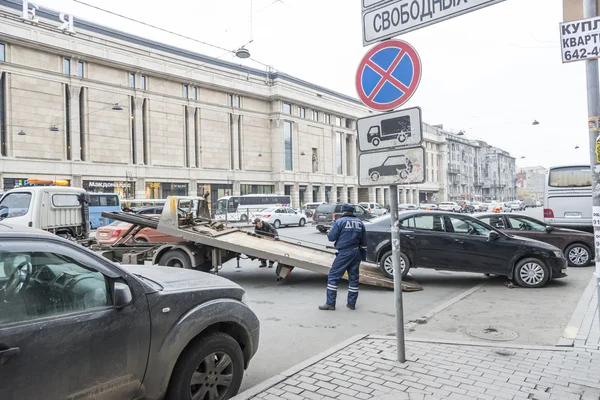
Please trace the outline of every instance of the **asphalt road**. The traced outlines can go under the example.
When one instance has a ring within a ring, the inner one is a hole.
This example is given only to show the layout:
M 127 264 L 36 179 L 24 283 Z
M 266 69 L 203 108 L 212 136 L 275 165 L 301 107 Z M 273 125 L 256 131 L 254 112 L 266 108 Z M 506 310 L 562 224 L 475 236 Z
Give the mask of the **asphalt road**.
M 274 269 L 258 268 L 259 261 L 241 260 L 241 268 L 237 269 L 235 260 L 226 264 L 219 274 L 239 284 L 247 290 L 251 306 L 261 320 L 261 338 L 260 347 L 247 372 L 241 390 L 251 387 L 276 374 L 354 335 L 366 333 L 393 334 L 395 330 L 394 295 L 392 291 L 361 285 L 357 311 L 351 311 L 344 307 L 348 284 L 342 281 L 338 297 L 338 309 L 334 312 L 318 311 L 317 306 L 325 302 L 326 276 L 297 269 L 283 282 L 277 283 Z M 405 322 L 409 323 L 424 316 L 429 316 L 425 324 L 413 324 L 407 333 L 409 337 L 466 340 L 476 340 L 465 333 L 468 328 L 484 326 L 506 328 L 519 334 L 514 343 L 541 344 L 555 344 L 560 337 L 583 290 L 593 272 L 593 267 L 570 271 L 569 277 L 538 290 L 510 289 L 505 285 L 507 279 L 464 273 L 454 273 L 415 269 L 410 274 L 424 287 L 423 291 L 403 294 Z M 328 245 L 326 237 L 311 226 L 283 228 L 278 231 L 285 240 L 293 239 L 308 245 Z M 528 210 L 523 213 L 541 219 L 542 208 Z

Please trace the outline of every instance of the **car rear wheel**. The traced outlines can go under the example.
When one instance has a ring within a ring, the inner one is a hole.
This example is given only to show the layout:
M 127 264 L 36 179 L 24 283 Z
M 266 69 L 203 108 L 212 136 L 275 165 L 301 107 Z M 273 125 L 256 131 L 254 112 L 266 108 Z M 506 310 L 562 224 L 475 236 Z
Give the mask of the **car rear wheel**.
M 392 252 L 391 250 L 385 253 L 384 253 L 379 262 L 379 266 L 383 274 L 388 278 L 393 279 L 394 275 L 393 261 L 392 256 Z M 410 266 L 410 261 L 407 256 L 401 253 L 401 258 L 402 278 L 404 279 L 408 273 Z
M 400 173 L 400 178 L 402 179 L 406 179 L 408 176 L 408 172 L 406 170 L 402 170 Z
M 279 220 L 275 220 L 273 226 L 276 228 L 274 229 L 279 229 L 281 226 L 281 222 Z
M 306 220 L 303 218 L 301 218 L 299 222 L 299 226 L 302 227 L 304 227 L 306 223 Z
M 183 250 L 179 249 L 170 250 L 161 257 L 157 265 L 177 268 L 181 268 L 190 269 L 191 267 L 191 262 L 187 254 Z
M 374 172 L 370 174 L 370 176 L 371 180 L 375 182 L 379 180 L 380 176 L 381 175 L 377 172 Z
M 588 247 L 582 244 L 575 243 L 569 246 L 565 251 L 565 255 L 568 261 L 569 266 L 574 267 L 583 267 L 588 265 L 591 259 L 591 252 Z
M 177 362 L 170 380 L 167 396 L 167 400 L 186 400 L 197 399 L 201 400 L 208 399 L 215 400 L 228 399 L 236 395 L 241 385 L 244 372 L 244 365 L 243 354 L 239 344 L 230 336 L 221 332 L 216 332 L 209 335 L 196 339 L 182 354 Z
M 518 262 L 515 269 L 514 274 L 515 279 L 520 286 L 527 288 L 539 288 L 545 286 L 550 277 L 548 267 L 543 262 L 536 258 L 527 258 Z

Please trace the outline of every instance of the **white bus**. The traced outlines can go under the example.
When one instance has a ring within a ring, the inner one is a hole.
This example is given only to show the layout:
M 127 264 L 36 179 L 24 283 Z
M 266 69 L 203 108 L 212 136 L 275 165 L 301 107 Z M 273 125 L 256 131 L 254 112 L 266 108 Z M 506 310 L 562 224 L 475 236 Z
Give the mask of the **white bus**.
M 232 196 L 228 196 L 217 199 L 217 207 L 214 214 L 214 219 L 222 221 L 238 221 L 245 222 L 249 221 L 254 217 L 254 213 L 268 208 L 284 206 L 288 208 L 291 204 L 291 197 L 288 195 L 270 195 L 252 194 L 254 195 Z
M 591 167 L 588 165 L 573 165 L 569 166 L 563 166 L 551 167 L 549 170 L 545 188 L 544 203 L 544 219 L 546 223 L 561 227 L 588 230 L 592 230 L 592 182 Z

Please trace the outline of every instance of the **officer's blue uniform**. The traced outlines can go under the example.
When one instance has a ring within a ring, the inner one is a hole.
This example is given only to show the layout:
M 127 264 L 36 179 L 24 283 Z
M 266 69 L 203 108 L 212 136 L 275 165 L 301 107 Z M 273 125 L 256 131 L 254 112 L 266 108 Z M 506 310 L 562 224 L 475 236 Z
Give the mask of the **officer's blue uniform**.
M 354 307 L 358 298 L 359 270 L 361 259 L 360 247 L 366 247 L 367 243 L 366 229 L 362 221 L 353 215 L 349 215 L 341 218 L 334 223 L 328 235 L 328 239 L 335 242 L 335 246 L 338 252 L 328 275 L 327 296 L 327 305 L 335 306 L 336 302 L 338 283 L 347 270 L 349 280 L 348 297 L 347 304 Z M 347 207 L 353 211 L 354 207 Z

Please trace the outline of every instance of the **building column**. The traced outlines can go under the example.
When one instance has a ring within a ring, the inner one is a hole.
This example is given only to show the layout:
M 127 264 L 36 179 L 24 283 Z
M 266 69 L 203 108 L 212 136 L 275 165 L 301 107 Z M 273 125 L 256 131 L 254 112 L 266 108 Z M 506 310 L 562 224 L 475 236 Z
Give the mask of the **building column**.
M 357 137 L 354 133 L 350 137 L 350 158 L 351 156 L 350 165 L 351 169 L 348 174 L 348 175 L 352 176 L 356 176 L 358 175 L 357 170 L 358 159 L 357 148 L 357 142 L 356 144 Z M 357 192 L 356 188 L 354 188 L 354 192 Z
M 237 196 L 241 195 L 241 182 L 238 180 L 234 180 L 232 184 L 233 188 L 232 190 L 233 194 L 233 195 Z M 277 194 L 283 194 L 284 192 L 282 189 L 281 193 L 277 192 Z M 277 190 L 277 186 L 276 184 L 276 188 Z
M 339 199 L 341 203 L 349 203 L 349 200 L 347 194 L 347 190 L 348 190 L 347 186 L 341 186 L 341 195 Z
M 1 171 L 0 174 L 0 192 L 4 192 L 4 175 Z
M 407 203 L 407 193 L 406 189 L 402 188 L 400 188 L 400 202 L 404 204 Z
M 351 190 L 351 199 L 350 199 L 352 204 L 358 204 L 358 187 L 352 187 Z
M 291 190 L 291 207 L 300 207 L 299 184 L 297 181 L 292 187 Z
M 336 185 L 332 185 L 331 187 L 330 198 L 330 202 L 332 203 L 336 203 L 338 202 L 337 191 L 337 187 Z
M 69 100 L 70 118 L 69 116 L 70 124 L 70 140 L 69 144 L 72 161 L 81 161 L 81 151 L 80 128 L 80 108 L 79 97 L 82 87 L 69 85 Z
M 143 109 L 144 97 L 134 97 L 134 110 L 135 144 L 135 149 L 136 165 L 144 165 L 144 152 L 143 129 L 144 122 L 143 113 Z
M 313 185 L 310 183 L 306 185 L 306 191 L 304 197 L 304 202 L 306 203 L 313 202 Z
M 411 204 L 413 204 L 413 198 L 412 189 L 406 189 L 406 203 Z
M 383 189 L 384 193 L 384 203 L 381 205 L 385 205 L 383 206 L 390 204 L 390 197 L 391 199 L 390 192 L 390 188 L 385 188 Z
M 347 136 L 348 135 L 344 134 L 341 137 L 341 143 L 342 165 L 342 175 L 347 176 L 349 175 L 348 164 L 348 160 L 346 159 L 347 155 Z M 342 198 L 345 197 L 344 195 Z
M 325 192 L 326 190 L 326 186 L 324 185 L 320 185 L 317 194 L 318 202 L 322 203 L 326 202 Z
M 420 203 L 420 191 L 419 189 L 415 189 L 415 204 L 419 205 L 418 204 Z
M 196 179 L 191 179 L 188 188 L 188 196 L 192 197 L 196 197 L 197 195 L 197 187 L 198 187 Z
M 187 148 L 186 152 L 188 159 L 188 164 L 190 168 L 196 168 L 196 154 L 195 121 L 195 108 L 187 106 L 187 113 L 186 120 L 188 131 L 188 139 L 186 144 Z M 238 161 L 239 163 L 239 156 Z
M 374 187 L 370 187 L 368 188 L 369 194 L 369 202 L 375 202 L 376 200 L 376 188 Z
M 146 182 L 144 178 L 137 178 L 135 181 L 135 199 L 145 199 L 146 197 Z
M 5 108 L 5 116 L 4 114 L 5 121 L 5 125 L 7 129 L 5 137 L 6 141 L 6 153 L 8 157 L 13 156 L 13 135 L 16 135 L 21 129 L 21 127 L 13 125 L 12 110 L 12 90 L 8 90 L 12 87 L 11 82 L 11 73 L 5 72 L 4 86 L 5 102 L 4 106 Z

